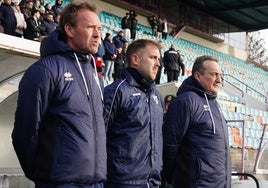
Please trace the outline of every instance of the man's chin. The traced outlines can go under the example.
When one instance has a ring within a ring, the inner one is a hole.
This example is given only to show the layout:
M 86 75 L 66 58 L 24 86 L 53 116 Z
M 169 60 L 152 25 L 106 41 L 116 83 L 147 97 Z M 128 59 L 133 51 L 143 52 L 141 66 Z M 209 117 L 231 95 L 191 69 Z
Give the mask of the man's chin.
M 218 92 L 218 90 L 214 90 L 210 92 L 213 94 L 217 94 Z

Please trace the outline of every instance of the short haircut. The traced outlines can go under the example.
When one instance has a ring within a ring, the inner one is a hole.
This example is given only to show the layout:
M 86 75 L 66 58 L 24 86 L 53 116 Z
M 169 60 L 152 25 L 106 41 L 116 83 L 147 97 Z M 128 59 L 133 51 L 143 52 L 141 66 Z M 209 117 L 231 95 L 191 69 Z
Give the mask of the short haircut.
M 65 41 L 67 35 L 64 28 L 66 24 L 68 24 L 74 27 L 77 25 L 78 19 L 77 21 L 77 16 L 78 12 L 82 9 L 86 9 L 95 13 L 98 14 L 97 9 L 95 5 L 91 4 L 87 1 L 83 1 L 83 0 L 81 1 L 74 1 L 66 5 L 60 12 L 60 19 L 58 29 L 61 39 Z
M 40 11 L 36 9 L 32 9 L 31 12 L 31 16 L 33 16 L 37 13 L 40 12 Z
M 204 62 L 208 60 L 209 61 L 214 61 L 218 63 L 219 62 L 217 58 L 213 56 L 207 55 L 202 55 L 204 56 L 200 56 L 195 59 L 192 69 L 192 75 L 197 71 L 201 73 L 202 74 L 204 74 L 205 69 L 203 65 L 203 61 Z
M 126 58 L 129 66 L 131 63 L 131 57 L 134 53 L 135 54 L 139 53 L 140 50 L 145 48 L 149 45 L 151 45 L 156 46 L 160 51 L 161 47 L 161 46 L 157 41 L 145 39 L 140 39 L 136 40 L 129 45 L 127 49 L 126 56 Z

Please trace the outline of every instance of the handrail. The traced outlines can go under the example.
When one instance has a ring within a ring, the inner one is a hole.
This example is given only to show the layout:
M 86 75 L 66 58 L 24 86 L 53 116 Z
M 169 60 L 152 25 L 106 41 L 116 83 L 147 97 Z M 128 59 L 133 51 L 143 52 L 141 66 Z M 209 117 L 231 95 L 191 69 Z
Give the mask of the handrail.
M 265 98 L 265 95 L 261 93 L 253 88 L 244 83 L 235 77 L 229 74 L 224 74 L 224 76 L 228 76 L 234 79 L 240 83 L 241 84 L 245 86 L 246 86 L 246 92 L 248 87 L 250 89 L 252 90 L 256 93 L 260 95 L 260 96 Z M 230 82 L 228 81 L 227 81 L 228 83 Z M 234 85 L 233 83 L 232 85 Z
M 2 86 L 3 85 L 10 80 L 12 80 L 12 78 L 15 78 L 21 76 L 19 75 L 24 75 L 22 74 L 26 71 L 24 70 L 25 71 L 21 71 L 6 78 L 2 80 L 0 80 L 0 90 Z M 15 93 L 14 92 L 18 91 L 16 90 L 10 90 L 12 91 L 8 94 L 10 95 L 8 96 L 5 98 L 0 99 L 0 104 L 1 104 L 11 95 Z
M 255 181 L 256 185 L 257 188 L 260 188 L 260 185 L 258 180 L 254 175 L 247 173 L 233 173 L 230 175 L 235 176 L 246 176 L 250 177 Z
M 242 93 L 242 97 L 244 97 L 244 91 L 237 86 L 232 83 L 229 81 L 224 79 L 224 76 L 223 79 L 223 83 L 225 81 L 234 87 Z M 228 76 L 228 74 L 223 74 L 226 75 Z
M 24 70 L 22 71 L 21 71 L 6 78 L 2 80 L 0 80 L 0 85 L 11 79 L 20 75 L 24 73 L 26 71 Z

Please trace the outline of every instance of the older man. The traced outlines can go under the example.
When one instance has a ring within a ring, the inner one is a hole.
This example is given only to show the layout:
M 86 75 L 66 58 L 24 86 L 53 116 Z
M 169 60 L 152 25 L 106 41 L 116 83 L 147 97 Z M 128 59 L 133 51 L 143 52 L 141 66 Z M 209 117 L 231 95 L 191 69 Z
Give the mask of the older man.
M 171 102 L 166 116 L 166 120 L 163 129 L 164 149 L 163 147 L 164 159 L 164 177 L 166 177 L 169 183 L 172 183 L 174 188 L 227 188 L 231 187 L 231 164 L 226 121 L 216 100 L 218 90 L 221 85 L 222 81 L 221 77 L 222 73 L 216 58 L 211 56 L 200 56 L 195 61 L 192 70 L 192 75 L 184 81 L 178 90 L 176 99 Z

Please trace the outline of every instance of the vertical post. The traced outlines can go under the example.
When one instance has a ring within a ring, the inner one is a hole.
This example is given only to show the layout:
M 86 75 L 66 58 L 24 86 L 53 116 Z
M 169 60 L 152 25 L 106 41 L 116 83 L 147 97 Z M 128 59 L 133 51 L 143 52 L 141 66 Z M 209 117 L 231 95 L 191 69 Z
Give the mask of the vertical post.
M 245 163 L 244 159 L 245 153 L 245 123 L 246 122 L 242 121 L 242 158 L 241 156 L 242 164 L 242 173 L 244 173 L 245 169 L 245 164 L 243 163 Z M 244 178 L 243 176 L 242 178 Z
M 266 130 L 266 127 L 268 124 L 263 124 L 263 129 L 262 134 L 259 145 L 257 155 L 256 157 L 253 171 L 256 172 L 257 170 L 257 166 L 259 162 L 260 158 L 261 147 L 263 142 L 264 135 Z

